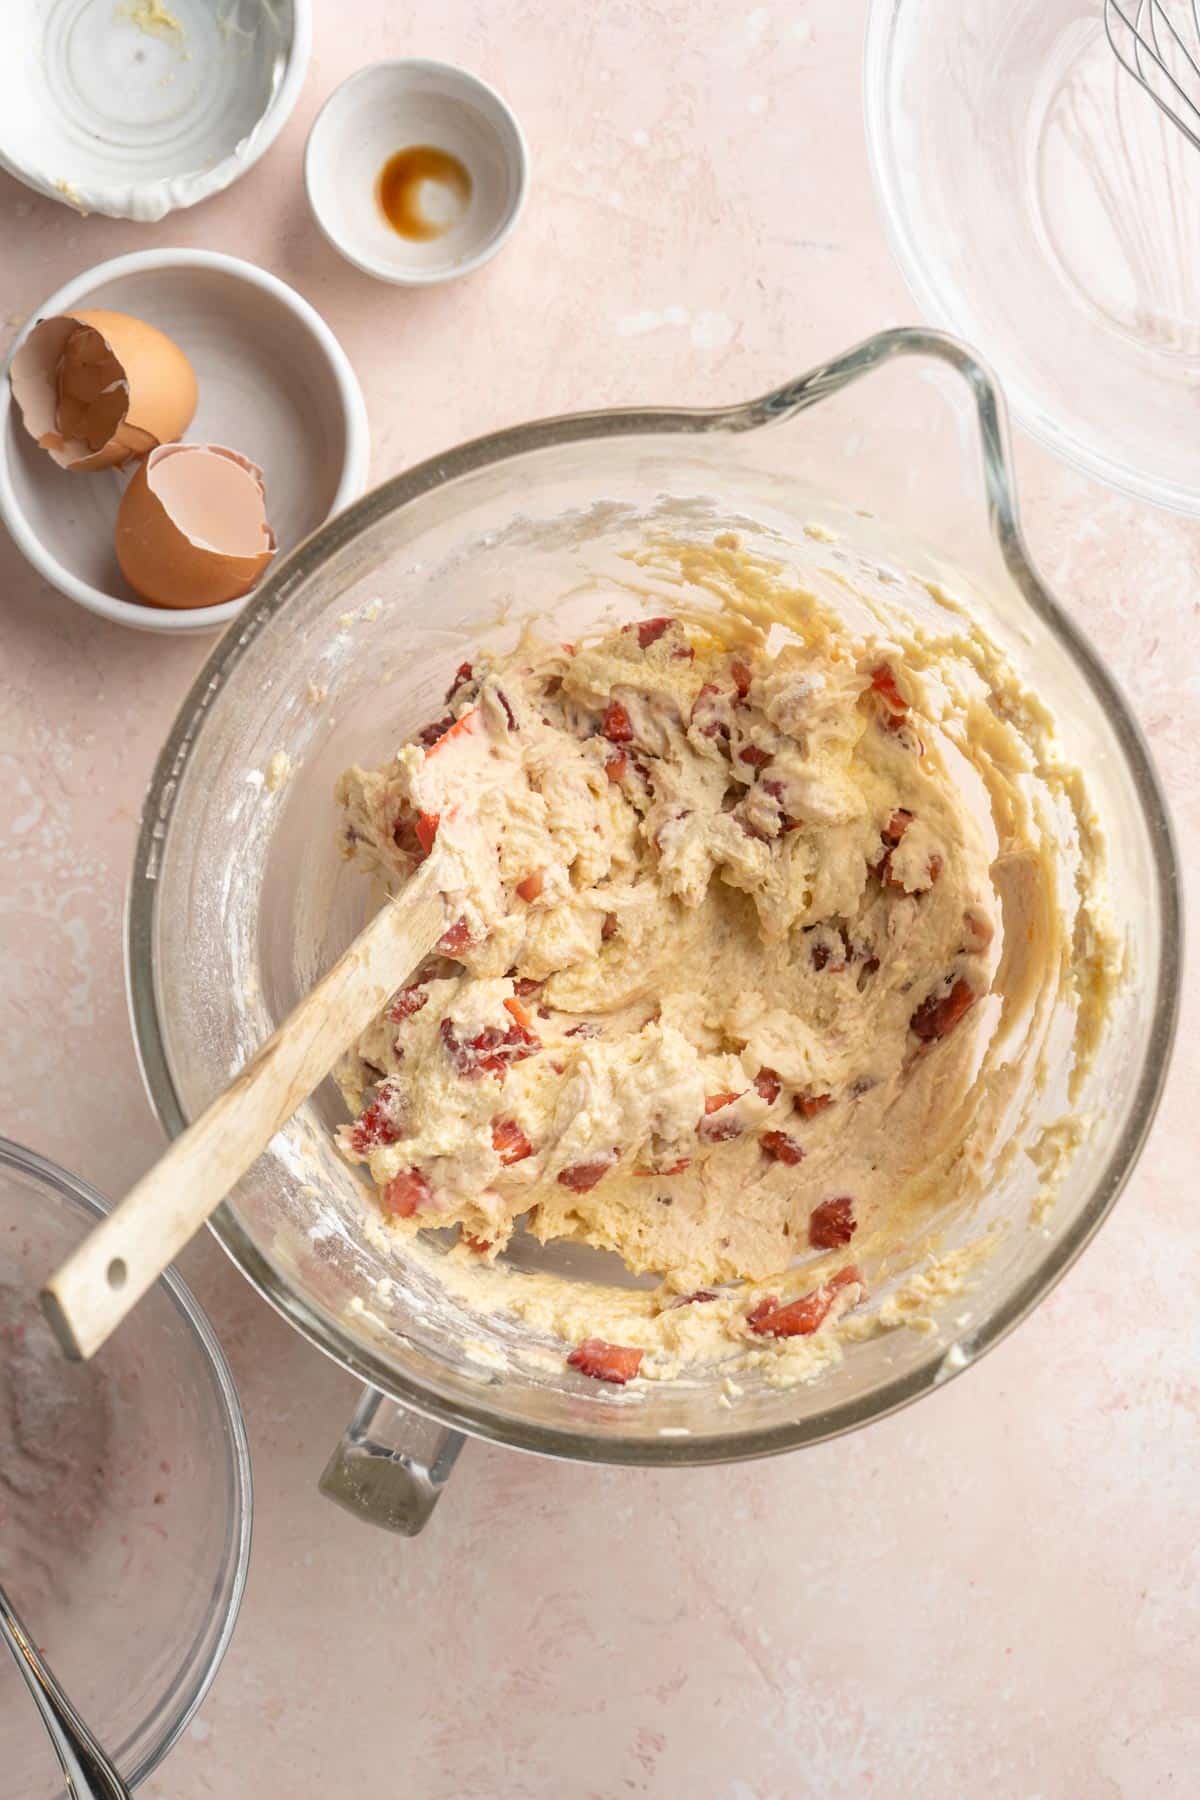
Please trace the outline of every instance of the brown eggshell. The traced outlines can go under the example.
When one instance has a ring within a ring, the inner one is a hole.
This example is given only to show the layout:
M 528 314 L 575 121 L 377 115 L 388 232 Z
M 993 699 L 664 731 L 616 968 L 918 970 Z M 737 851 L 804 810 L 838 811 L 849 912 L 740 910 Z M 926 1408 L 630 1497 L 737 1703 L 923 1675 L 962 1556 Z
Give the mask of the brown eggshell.
M 186 609 L 220 604 L 249 592 L 275 553 L 276 543 L 265 515 L 265 492 L 261 470 L 238 453 L 220 445 L 169 444 L 155 448 L 135 474 L 123 496 L 116 521 L 115 548 L 124 577 L 143 600 L 160 607 Z
M 182 435 L 194 416 L 197 397 L 196 375 L 183 351 L 159 329 L 129 315 L 103 310 L 84 310 L 39 321 L 12 359 L 9 374 L 11 388 L 27 430 L 60 466 L 75 473 L 118 466 Z M 64 354 L 82 326 L 98 333 L 118 368 L 112 372 L 124 383 L 125 405 L 118 405 L 111 435 L 96 448 L 83 437 L 64 435 L 59 408 L 59 373 Z

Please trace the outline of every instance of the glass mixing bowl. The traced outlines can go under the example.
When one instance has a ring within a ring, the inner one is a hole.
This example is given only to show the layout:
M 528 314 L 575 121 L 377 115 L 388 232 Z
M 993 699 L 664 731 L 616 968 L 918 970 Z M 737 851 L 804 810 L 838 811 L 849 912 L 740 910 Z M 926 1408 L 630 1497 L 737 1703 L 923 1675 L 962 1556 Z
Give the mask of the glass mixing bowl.
M 926 318 L 975 344 L 995 369 L 1019 421 L 1052 450 L 1113 486 L 1187 513 L 1200 513 L 1200 437 L 1194 428 L 1200 323 L 1200 196 L 1194 149 L 1120 66 L 1107 40 L 1100 0 L 872 0 L 867 33 L 864 80 L 868 144 L 884 222 L 907 282 Z M 1198 43 L 1187 5 L 1172 11 L 1191 45 Z
M 537 611 L 552 615 L 554 636 L 575 637 L 630 580 L 626 553 L 657 532 L 706 543 L 727 527 L 827 584 L 843 574 L 930 608 L 921 577 L 954 587 L 1061 721 L 1067 755 L 1086 770 L 1112 845 L 1111 905 L 1136 975 L 1125 986 L 1080 1103 L 1092 1120 L 1052 1211 L 1038 1229 L 1008 1230 L 972 1292 L 941 1307 L 932 1334 L 900 1330 L 858 1344 L 816 1383 L 784 1392 L 752 1379 L 732 1406 L 713 1373 L 615 1391 L 566 1370 L 560 1343 L 539 1361 L 517 1354 L 529 1329 L 464 1313 L 422 1268 L 378 1248 L 371 1200 L 331 1142 L 344 1105 L 328 1081 L 277 1138 L 212 1221 L 220 1241 L 259 1290 L 312 1341 L 372 1386 L 325 1479 L 335 1497 L 403 1530 L 418 1526 L 451 1462 L 461 1429 L 509 1445 L 594 1461 L 695 1464 L 782 1451 L 842 1433 L 911 1400 L 995 1343 L 1056 1281 L 1100 1222 L 1128 1175 L 1156 1108 L 1174 1023 L 1179 951 L 1177 869 L 1162 797 L 1144 743 L 1109 672 L 1031 569 L 1017 524 L 998 397 L 981 367 L 953 340 L 919 330 L 888 332 L 753 403 L 716 410 L 594 413 L 530 425 L 469 444 L 399 476 L 332 521 L 276 571 L 213 653 L 183 707 L 159 761 L 146 807 L 132 885 L 128 947 L 135 1032 L 152 1101 L 172 1134 L 209 1102 L 364 922 L 364 878 L 343 860 L 333 784 L 345 765 L 378 761 L 438 710 L 449 675 L 483 633 L 500 638 Z M 547 1266 L 569 1280 L 614 1279 L 614 1258 L 518 1236 L 509 1255 L 514 1267 Z M 974 1222 L 1027 1219 L 1040 1185 L 1033 1162 L 1013 1155 Z M 278 750 L 291 762 L 284 785 L 263 778 Z M 1062 1112 L 1061 1086 L 1045 1097 L 1044 1119 Z M 655 601 L 624 592 L 627 617 Z M 391 1401 L 424 1415 L 416 1426 Z
M 0 1580 L 72 1701 L 132 1787 L 153 1772 L 201 1704 L 232 1636 L 246 1578 L 251 1528 L 251 1474 L 241 1410 L 225 1359 L 204 1315 L 174 1273 L 163 1275 L 106 1347 L 88 1364 L 66 1363 L 41 1313 L 37 1295 L 44 1279 L 79 1243 L 108 1207 L 85 1183 L 0 1137 Z M 27 1690 L 7 1654 L 0 1654 L 0 1793 L 26 1800 L 47 1800 L 62 1793 L 61 1771 Z

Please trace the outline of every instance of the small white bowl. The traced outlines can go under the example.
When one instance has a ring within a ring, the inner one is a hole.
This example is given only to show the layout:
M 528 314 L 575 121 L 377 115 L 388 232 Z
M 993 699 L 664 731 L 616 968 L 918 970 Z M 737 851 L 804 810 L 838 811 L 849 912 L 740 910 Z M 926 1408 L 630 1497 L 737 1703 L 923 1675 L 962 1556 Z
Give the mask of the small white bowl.
M 365 490 L 370 437 L 365 405 L 356 376 L 336 338 L 308 302 L 275 277 L 244 261 L 214 252 L 168 249 L 125 256 L 88 270 L 50 297 L 17 337 L 14 353 L 37 319 L 86 306 L 125 311 L 160 328 L 178 343 L 194 365 L 199 389 L 197 413 L 185 439 L 226 444 L 245 454 L 264 471 L 268 515 L 282 555 Z M 166 610 L 137 601 L 118 570 L 113 537 L 119 499 L 136 466 L 83 473 L 62 470 L 31 438 L 12 399 L 6 368 L 0 386 L 0 516 L 22 554 L 54 588 L 96 614 L 139 630 L 190 635 L 219 629 L 246 605 L 248 597 L 193 610 Z
M 151 222 L 221 191 L 253 165 L 273 141 L 296 103 L 312 50 L 311 0 L 256 6 L 214 5 L 212 0 L 57 0 L 3 0 L 4 42 L 0 70 L 0 165 L 33 189 L 82 211 Z
M 439 62 L 414 59 L 373 64 L 352 75 L 328 99 L 311 128 L 304 157 L 307 197 L 318 225 L 333 247 L 364 273 L 397 285 L 430 285 L 467 274 L 493 257 L 515 228 L 528 188 L 528 154 L 521 128 L 506 102 L 487 84 L 460 68 Z M 404 237 L 387 220 L 378 201 L 379 175 L 392 154 L 415 146 L 430 146 L 456 157 L 470 177 L 472 191 L 460 218 L 440 236 L 418 242 Z

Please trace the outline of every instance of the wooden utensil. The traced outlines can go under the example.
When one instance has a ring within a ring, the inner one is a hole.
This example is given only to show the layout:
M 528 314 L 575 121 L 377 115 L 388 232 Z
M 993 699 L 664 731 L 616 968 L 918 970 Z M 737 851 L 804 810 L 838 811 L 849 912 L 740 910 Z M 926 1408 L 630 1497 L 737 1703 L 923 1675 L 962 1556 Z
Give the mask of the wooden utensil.
M 441 937 L 447 922 L 438 884 L 439 856 L 428 857 L 398 899 L 388 902 L 331 969 L 236 1076 L 228 1089 L 172 1143 L 163 1156 L 52 1276 L 41 1296 L 44 1311 L 66 1355 L 77 1360 L 91 1357 L 291 1117 Z

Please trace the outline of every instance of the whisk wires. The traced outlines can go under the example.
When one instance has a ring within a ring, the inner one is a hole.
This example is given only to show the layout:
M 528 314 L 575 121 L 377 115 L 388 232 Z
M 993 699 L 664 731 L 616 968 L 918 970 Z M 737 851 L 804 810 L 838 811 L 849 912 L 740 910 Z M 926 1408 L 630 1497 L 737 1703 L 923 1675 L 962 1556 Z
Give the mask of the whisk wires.
M 1175 8 L 1175 19 L 1164 0 L 1104 0 L 1105 35 L 1118 61 L 1195 148 L 1200 149 L 1200 0 L 1189 0 L 1188 6 Z M 1189 27 L 1175 22 L 1186 12 L 1190 18 L 1191 46 L 1185 34 Z

